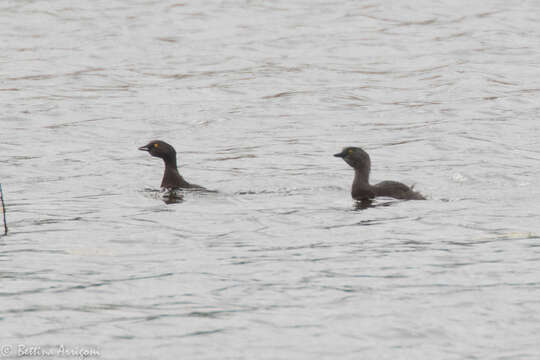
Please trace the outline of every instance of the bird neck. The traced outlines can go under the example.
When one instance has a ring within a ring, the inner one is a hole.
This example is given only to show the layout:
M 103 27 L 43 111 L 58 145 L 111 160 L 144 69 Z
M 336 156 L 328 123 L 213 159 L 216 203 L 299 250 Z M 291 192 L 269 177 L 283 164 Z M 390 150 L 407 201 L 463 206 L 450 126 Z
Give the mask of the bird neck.
M 374 198 L 377 194 L 375 188 L 369 184 L 369 168 L 364 168 L 362 169 L 355 169 L 355 175 L 351 190 L 352 197 L 356 200 L 362 200 L 362 201 Z
M 172 170 L 176 170 L 177 172 L 177 165 L 176 154 L 171 154 L 173 155 L 167 156 L 162 158 L 165 164 L 166 169 L 168 168 Z
M 355 171 L 354 183 L 360 185 L 368 185 L 369 187 L 369 181 L 370 169 L 368 168 L 356 168 Z
M 166 166 L 165 169 L 161 185 L 162 188 L 187 188 L 191 185 L 180 175 L 176 166 Z
M 187 188 L 191 186 L 180 174 L 177 167 L 176 153 L 171 155 L 163 158 L 165 165 L 164 175 L 162 180 L 161 187 L 166 188 Z

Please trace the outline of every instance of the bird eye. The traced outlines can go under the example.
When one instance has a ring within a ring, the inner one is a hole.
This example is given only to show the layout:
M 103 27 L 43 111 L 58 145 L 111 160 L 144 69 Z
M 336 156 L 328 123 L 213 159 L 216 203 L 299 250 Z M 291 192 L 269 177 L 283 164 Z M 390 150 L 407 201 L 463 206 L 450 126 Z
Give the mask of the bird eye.
M 354 150 L 352 149 L 348 149 L 347 153 L 350 155 L 350 154 L 354 153 Z
M 156 143 L 154 143 L 153 146 L 154 148 L 158 148 L 158 144 Z

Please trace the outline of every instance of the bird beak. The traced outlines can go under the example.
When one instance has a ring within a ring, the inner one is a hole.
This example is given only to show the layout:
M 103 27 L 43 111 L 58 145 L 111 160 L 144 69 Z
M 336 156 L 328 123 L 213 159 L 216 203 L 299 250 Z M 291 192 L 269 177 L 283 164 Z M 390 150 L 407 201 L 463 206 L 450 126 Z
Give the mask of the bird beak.
M 145 151 L 149 151 L 150 149 L 148 145 L 144 145 L 146 146 L 139 147 L 138 150 Z
M 343 158 L 345 157 L 345 153 L 343 152 L 339 153 L 337 153 L 332 156 L 337 157 Z

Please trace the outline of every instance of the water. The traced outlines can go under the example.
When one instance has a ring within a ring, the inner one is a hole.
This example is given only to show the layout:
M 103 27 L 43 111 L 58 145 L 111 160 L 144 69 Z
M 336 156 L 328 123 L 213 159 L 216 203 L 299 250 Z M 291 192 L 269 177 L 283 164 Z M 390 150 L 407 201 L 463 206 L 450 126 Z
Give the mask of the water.
M 540 358 L 539 206 L 540 42 L 539 3 L 534 1 L 338 1 L 94 1 L 90 2 L 17 0 L 0 3 L 1 181 L 8 207 L 9 236 L 0 238 L 0 350 L 5 358 L 21 358 L 20 346 L 58 352 L 63 349 L 96 351 L 92 357 L 111 359 L 534 359 Z M 347 145 L 361 146 L 371 154 L 373 181 L 396 180 L 412 184 L 430 200 L 404 202 L 381 199 L 374 208 L 357 211 L 349 195 L 353 173 L 344 162 L 331 156 Z M 155 137 L 175 145 L 185 179 L 218 191 L 210 194 L 187 193 L 182 203 L 166 205 L 157 192 L 162 174 L 161 162 L 136 149 Z

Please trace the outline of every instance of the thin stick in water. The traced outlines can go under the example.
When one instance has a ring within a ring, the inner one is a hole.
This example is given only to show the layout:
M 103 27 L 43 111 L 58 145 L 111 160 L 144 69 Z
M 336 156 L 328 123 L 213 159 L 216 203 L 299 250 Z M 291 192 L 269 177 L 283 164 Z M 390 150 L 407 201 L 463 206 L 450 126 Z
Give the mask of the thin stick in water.
M 0 183 L 0 198 L 1 200 L 3 213 L 4 227 L 5 230 L 4 235 L 7 235 L 8 231 L 7 223 L 6 218 L 6 209 L 4 201 L 3 190 L 2 191 L 2 186 Z

